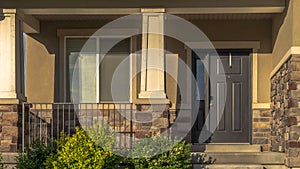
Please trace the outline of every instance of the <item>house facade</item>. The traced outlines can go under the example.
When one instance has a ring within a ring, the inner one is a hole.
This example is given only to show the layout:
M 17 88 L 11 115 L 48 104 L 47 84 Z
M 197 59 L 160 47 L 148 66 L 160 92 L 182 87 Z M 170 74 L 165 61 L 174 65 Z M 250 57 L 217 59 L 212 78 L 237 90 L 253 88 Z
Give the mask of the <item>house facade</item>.
M 121 144 L 125 146 L 134 138 L 138 139 L 150 134 L 167 134 L 180 137 L 193 144 L 192 148 L 195 153 L 204 152 L 216 160 L 211 166 L 226 168 L 228 164 L 234 167 L 273 168 L 300 168 L 300 128 L 298 123 L 300 118 L 300 109 L 297 104 L 300 97 L 300 12 L 300 0 L 205 0 L 201 1 L 189 0 L 184 2 L 177 0 L 171 2 L 154 0 L 150 1 L 125 0 L 107 1 L 52 1 L 38 2 L 34 0 L 19 2 L 5 0 L 0 3 L 0 65 L 0 114 L 1 134 L 0 151 L 7 155 L 4 160 L 10 161 L 14 153 L 44 133 L 50 137 L 57 137 L 62 129 L 71 133 L 75 125 L 87 126 L 96 119 L 108 120 L 111 126 L 126 137 Z M 193 158 L 194 168 L 204 166 Z

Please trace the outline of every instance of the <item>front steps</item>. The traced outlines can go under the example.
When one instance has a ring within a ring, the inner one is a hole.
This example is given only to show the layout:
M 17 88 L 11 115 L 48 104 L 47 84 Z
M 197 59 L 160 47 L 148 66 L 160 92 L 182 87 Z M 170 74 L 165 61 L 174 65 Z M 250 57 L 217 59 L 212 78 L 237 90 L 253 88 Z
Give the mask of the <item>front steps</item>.
M 286 154 L 274 152 L 261 152 L 261 146 L 257 145 L 241 144 L 209 144 L 207 145 L 196 145 L 199 147 L 192 146 L 192 157 L 193 168 L 196 169 L 204 169 L 202 168 L 209 169 L 285 169 L 284 163 L 285 155 Z M 193 150 L 203 150 L 201 151 L 193 151 Z
M 261 146 L 259 145 L 240 144 L 239 144 L 211 144 L 206 146 L 205 152 L 225 152 L 241 152 L 239 153 L 246 152 L 261 152 Z

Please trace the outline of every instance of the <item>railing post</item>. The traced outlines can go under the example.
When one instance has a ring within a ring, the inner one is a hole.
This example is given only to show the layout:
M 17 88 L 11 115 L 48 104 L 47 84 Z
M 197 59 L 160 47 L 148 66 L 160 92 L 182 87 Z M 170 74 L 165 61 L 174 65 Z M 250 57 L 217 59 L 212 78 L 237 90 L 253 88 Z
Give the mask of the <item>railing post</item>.
M 130 105 L 130 148 L 132 148 L 132 144 L 133 130 L 133 120 L 132 122 L 133 118 L 132 116 L 133 114 L 132 110 L 133 112 L 132 107 L 132 102 Z
M 25 103 L 22 103 L 22 153 L 24 151 L 25 147 Z

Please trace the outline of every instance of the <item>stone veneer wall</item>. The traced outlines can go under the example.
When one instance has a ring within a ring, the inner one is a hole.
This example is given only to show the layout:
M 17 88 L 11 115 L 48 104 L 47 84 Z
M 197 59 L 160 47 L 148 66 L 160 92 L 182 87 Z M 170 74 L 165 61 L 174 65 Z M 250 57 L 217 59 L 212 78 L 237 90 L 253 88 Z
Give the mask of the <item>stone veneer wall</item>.
M 18 144 L 20 141 L 21 137 L 19 137 L 19 131 L 21 128 L 19 117 L 19 112 L 20 108 L 19 105 L 0 105 L 0 151 L 3 152 L 17 152 Z
M 141 104 L 137 105 L 137 111 L 135 115 L 136 121 L 137 121 L 135 131 L 135 137 L 138 138 L 142 138 L 146 136 L 146 135 L 150 136 L 153 134 L 160 134 L 167 130 L 170 125 L 169 106 L 170 105 L 162 104 L 149 105 L 147 104 Z
M 262 150 L 264 151 L 268 151 L 270 150 L 271 140 L 270 142 L 271 134 L 270 122 L 271 120 L 271 114 L 270 109 L 253 109 L 253 113 L 252 134 L 252 143 L 254 144 L 258 144 L 262 146 Z
M 275 75 L 271 79 L 271 107 L 272 111 L 271 132 L 271 151 L 280 152 L 284 152 L 286 155 L 286 165 L 289 167 L 300 167 L 300 108 L 298 104 L 300 97 L 300 56 L 292 55 L 281 67 Z

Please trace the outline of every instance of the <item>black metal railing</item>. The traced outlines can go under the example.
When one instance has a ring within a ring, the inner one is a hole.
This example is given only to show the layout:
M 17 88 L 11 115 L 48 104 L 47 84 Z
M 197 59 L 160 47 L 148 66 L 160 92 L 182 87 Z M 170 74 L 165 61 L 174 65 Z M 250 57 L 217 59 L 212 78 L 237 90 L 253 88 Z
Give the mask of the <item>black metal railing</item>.
M 134 137 L 132 116 L 133 114 L 133 105 L 129 103 L 82 103 L 78 104 L 66 103 L 23 103 L 22 112 L 22 151 L 26 147 L 30 147 L 35 140 L 39 140 L 47 144 L 54 139 L 58 139 L 62 131 L 71 136 L 75 132 L 75 128 L 79 126 L 85 129 L 96 124 L 96 125 L 104 122 L 109 125 L 111 129 L 116 132 L 115 136 L 116 140 L 115 149 L 130 148 Z

